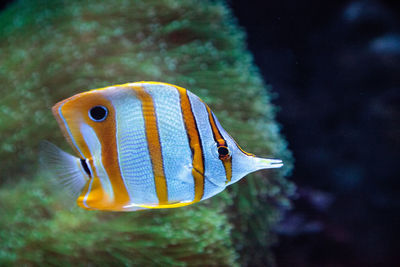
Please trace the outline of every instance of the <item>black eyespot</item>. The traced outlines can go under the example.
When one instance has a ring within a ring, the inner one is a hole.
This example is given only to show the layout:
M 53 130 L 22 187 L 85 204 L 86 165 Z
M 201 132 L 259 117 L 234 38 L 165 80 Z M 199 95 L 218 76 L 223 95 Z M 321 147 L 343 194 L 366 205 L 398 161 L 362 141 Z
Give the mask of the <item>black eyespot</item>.
M 96 106 L 92 108 L 91 108 L 89 112 L 89 117 L 94 121 L 98 122 L 102 121 L 107 117 L 108 113 L 108 111 L 106 107 L 102 106 Z
M 227 147 L 224 147 L 222 146 L 218 148 L 218 151 L 219 155 L 224 156 L 228 155 L 229 153 L 229 151 Z
M 219 146 L 217 150 L 218 150 L 219 157 L 221 160 L 225 160 L 229 158 L 230 156 L 230 152 L 228 148 L 224 146 Z

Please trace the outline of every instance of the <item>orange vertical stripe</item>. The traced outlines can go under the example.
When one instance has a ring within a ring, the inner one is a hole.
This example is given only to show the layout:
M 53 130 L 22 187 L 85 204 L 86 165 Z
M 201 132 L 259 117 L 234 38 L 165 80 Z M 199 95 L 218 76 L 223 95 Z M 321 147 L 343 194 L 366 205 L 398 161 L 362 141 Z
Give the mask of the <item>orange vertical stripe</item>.
M 86 118 L 87 124 L 91 125 L 101 143 L 102 162 L 110 180 L 114 194 L 114 199 L 113 204 L 108 207 L 112 210 L 121 210 L 123 206 L 130 203 L 130 198 L 121 175 L 118 163 L 118 154 L 116 140 L 116 135 L 115 110 L 110 102 L 104 98 L 100 100 L 100 96 L 99 98 L 89 104 L 90 100 L 85 102 L 92 107 L 99 104 L 97 103 L 105 101 L 103 105 L 107 107 L 109 111 L 107 119 L 104 121 L 99 123 L 91 121 L 87 115 Z M 100 202 L 105 201 L 104 199 L 100 200 Z M 89 198 L 93 195 L 89 194 Z M 102 195 L 100 194 L 96 196 Z
M 201 200 L 203 196 L 204 192 L 204 163 L 202 146 L 198 129 L 187 93 L 187 90 L 176 86 L 177 89 L 180 95 L 180 100 L 181 108 L 185 125 L 189 140 L 190 148 L 191 148 L 193 157 L 192 162 L 193 167 L 192 170 L 192 174 L 194 178 L 195 188 L 195 196 L 193 202 L 197 202 Z
M 226 174 L 226 179 L 227 179 L 226 183 L 230 182 L 232 178 L 232 159 L 231 157 L 227 160 L 223 161 L 224 166 Z
M 206 107 L 208 113 L 210 125 L 212 130 L 214 139 L 217 144 L 217 147 L 224 146 L 224 147 L 228 147 L 227 143 L 220 132 L 216 124 L 211 110 L 208 106 L 208 105 L 204 103 Z M 226 175 L 226 178 L 227 182 L 230 182 L 232 177 L 232 158 L 230 157 L 222 161 L 224 167 Z
M 209 120 L 213 134 L 215 140 L 218 144 L 218 146 L 226 146 L 227 148 L 227 144 L 226 142 L 219 131 L 219 130 L 217 127 L 211 111 L 211 110 L 208 105 L 204 103 L 205 106 L 207 110 L 209 118 Z
M 168 196 L 167 185 L 163 165 L 162 153 L 157 121 L 156 113 L 153 100 L 151 95 L 146 92 L 143 87 L 133 87 L 135 91 L 137 96 L 142 104 L 142 110 L 145 123 L 145 128 L 148 147 L 152 164 L 154 178 L 158 200 L 160 205 L 168 204 Z

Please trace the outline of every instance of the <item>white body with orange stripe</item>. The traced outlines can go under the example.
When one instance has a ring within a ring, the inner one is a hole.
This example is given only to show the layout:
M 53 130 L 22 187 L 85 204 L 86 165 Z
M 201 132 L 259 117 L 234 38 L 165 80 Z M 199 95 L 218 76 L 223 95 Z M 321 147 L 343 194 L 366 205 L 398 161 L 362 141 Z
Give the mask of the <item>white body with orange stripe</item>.
M 80 193 L 77 202 L 81 208 L 120 211 L 130 211 L 145 208 L 170 208 L 188 205 L 208 198 L 220 192 L 228 185 L 237 181 L 247 174 L 260 169 L 281 167 L 283 163 L 279 160 L 262 159 L 243 151 L 222 127 L 210 109 L 200 98 L 183 88 L 169 84 L 154 82 L 139 82 L 107 87 L 78 94 L 56 104 L 52 109 L 63 133 L 79 157 L 75 158 L 64 152 L 59 152 L 60 158 L 70 165 L 66 167 L 72 175 L 70 181 L 63 176 L 67 183 L 75 185 L 72 189 Z

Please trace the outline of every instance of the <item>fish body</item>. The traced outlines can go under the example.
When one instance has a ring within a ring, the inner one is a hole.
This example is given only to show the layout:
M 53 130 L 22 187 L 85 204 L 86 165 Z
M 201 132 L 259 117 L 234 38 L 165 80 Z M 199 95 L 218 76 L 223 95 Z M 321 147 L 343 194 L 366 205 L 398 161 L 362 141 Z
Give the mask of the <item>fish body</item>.
M 56 104 L 52 110 L 64 135 L 78 156 L 78 158 L 62 151 L 53 145 L 47 144 L 47 153 L 51 158 L 57 174 L 72 191 L 78 194 L 77 203 L 81 208 L 98 210 L 127 211 L 150 208 L 171 208 L 185 206 L 214 196 L 249 173 L 261 169 L 282 167 L 282 160 L 262 159 L 244 151 L 223 128 L 210 108 L 198 97 L 186 89 L 174 85 L 157 82 L 136 82 L 92 90 L 75 95 Z

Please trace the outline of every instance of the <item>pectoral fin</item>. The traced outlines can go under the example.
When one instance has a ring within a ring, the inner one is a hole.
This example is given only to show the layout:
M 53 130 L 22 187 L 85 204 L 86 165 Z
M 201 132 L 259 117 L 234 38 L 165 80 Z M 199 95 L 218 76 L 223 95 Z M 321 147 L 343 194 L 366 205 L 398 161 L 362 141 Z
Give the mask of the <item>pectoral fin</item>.
M 59 148 L 53 144 L 47 141 L 42 141 L 40 145 L 40 161 L 42 169 L 47 170 L 54 178 L 53 183 L 58 185 L 64 189 L 65 189 L 75 198 L 80 194 L 85 185 L 89 179 L 89 176 L 86 172 L 81 163 L 81 159 L 63 151 Z

